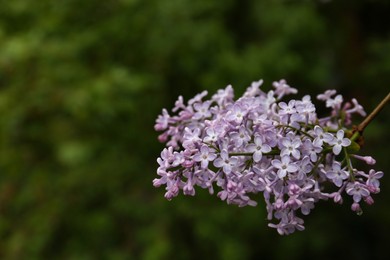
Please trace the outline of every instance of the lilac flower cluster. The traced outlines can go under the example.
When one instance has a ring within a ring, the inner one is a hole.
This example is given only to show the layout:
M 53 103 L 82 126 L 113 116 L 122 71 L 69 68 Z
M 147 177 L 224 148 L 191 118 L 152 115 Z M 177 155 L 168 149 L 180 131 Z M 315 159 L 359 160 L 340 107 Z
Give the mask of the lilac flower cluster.
M 176 102 L 171 116 L 165 108 L 155 122 L 155 130 L 164 132 L 158 137 L 160 141 L 167 144 L 157 161 L 159 165 L 157 173 L 160 177 L 153 180 L 154 187 L 166 186 L 165 197 L 169 200 L 178 195 L 181 189 L 185 195 L 195 195 L 195 185 L 208 190 L 212 195 L 218 186 L 217 196 L 228 203 L 240 206 L 258 205 L 253 196 L 258 193 L 263 194 L 270 221 L 276 221 L 268 225 L 282 234 L 289 234 L 304 229 L 302 215 L 308 215 L 318 201 L 331 199 L 336 203 L 342 203 L 344 194 L 351 196 L 353 201 L 351 209 L 359 214 L 362 212 L 360 204 L 363 199 L 368 205 L 374 202 L 371 195 L 379 192 L 379 180 L 384 174 L 371 169 L 368 174 L 353 167 L 352 160 L 360 160 L 370 165 L 376 164 L 371 156 L 362 156 L 354 154 L 360 148 L 348 127 L 351 125 L 351 115 L 355 113 L 365 116 L 365 112 L 355 99 L 344 104 L 342 95 L 336 95 L 336 90 L 329 90 L 316 97 L 332 110 L 329 117 L 318 118 L 310 96 L 305 96 L 300 100 L 283 101 L 286 95 L 298 93 L 296 89 L 291 87 L 283 80 L 273 83 L 274 90 L 265 92 L 260 89 L 263 80 L 251 84 L 241 98 L 235 101 L 233 89 L 230 85 L 220 90 L 208 100 L 204 100 L 207 94 L 206 90 L 197 95 L 185 104 L 181 95 Z

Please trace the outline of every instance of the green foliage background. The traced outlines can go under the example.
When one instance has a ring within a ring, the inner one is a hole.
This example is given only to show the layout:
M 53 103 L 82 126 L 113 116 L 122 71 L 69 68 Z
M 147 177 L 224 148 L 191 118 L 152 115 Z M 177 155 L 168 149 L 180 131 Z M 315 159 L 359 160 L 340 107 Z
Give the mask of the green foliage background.
M 374 207 L 364 206 L 365 213 L 359 217 L 349 211 L 350 201 L 341 206 L 328 202 L 319 204 L 306 221 L 306 231 L 283 237 L 267 227 L 265 210 L 259 195 L 259 208 L 239 208 L 227 205 L 199 189 L 196 197 L 179 197 L 170 202 L 163 199 L 164 189 L 153 189 L 152 182 L 156 175 L 156 159 L 163 147 L 153 129 L 154 121 L 163 107 L 171 108 L 178 95 L 188 98 L 205 89 L 211 93 L 232 83 L 238 96 L 252 81 L 263 78 L 268 89 L 273 81 L 284 78 L 302 94 L 314 95 L 333 87 L 349 99 L 355 96 L 369 112 L 390 90 L 390 3 L 384 0 L 348 1 L 227 0 L 223 1 L 191 0 L 55 0 L 0 0 L 0 259 L 252 259 L 262 257 L 276 259 L 326 259 L 335 258 L 376 259 L 388 252 L 388 235 L 390 231 L 390 214 L 389 107 L 367 128 L 366 145 L 360 153 L 373 155 L 377 160 L 375 168 L 385 171 L 380 195 L 376 195 Z

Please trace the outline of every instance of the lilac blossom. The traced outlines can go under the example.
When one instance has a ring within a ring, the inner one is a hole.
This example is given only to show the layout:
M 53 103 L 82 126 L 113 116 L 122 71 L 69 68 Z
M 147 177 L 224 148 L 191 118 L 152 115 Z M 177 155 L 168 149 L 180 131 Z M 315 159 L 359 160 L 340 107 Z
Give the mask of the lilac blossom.
M 314 162 L 316 162 L 318 159 L 318 154 L 322 151 L 322 147 L 320 146 L 315 146 L 311 140 L 310 139 L 306 139 L 304 143 L 302 145 L 302 153 L 309 156 L 311 161 Z
M 206 145 L 203 145 L 198 153 L 195 154 L 193 158 L 195 162 L 201 162 L 201 168 L 205 169 L 206 168 L 208 167 L 209 162 L 214 160 L 217 156 L 216 154 L 211 151 L 210 150 Z
M 295 172 L 298 170 L 298 166 L 295 163 L 291 162 L 290 161 L 290 157 L 286 156 L 284 156 L 280 159 L 282 160 L 275 159 L 272 161 L 272 165 L 277 169 L 278 169 L 277 174 L 279 178 L 284 178 L 287 174 L 288 173 Z
M 273 86 L 275 87 L 275 94 L 277 95 L 277 99 L 279 99 L 286 95 L 291 94 L 295 94 L 298 92 L 297 89 L 291 87 L 287 84 L 286 80 L 282 79 L 278 82 L 273 82 Z
M 161 131 L 167 129 L 170 119 L 170 117 L 168 111 L 165 109 L 162 110 L 162 115 L 159 115 L 156 121 L 155 127 L 154 127 L 156 131 Z
M 326 176 L 333 181 L 333 182 L 337 187 L 341 187 L 343 183 L 344 180 L 348 179 L 349 175 L 348 172 L 341 168 L 341 164 L 338 162 L 334 162 L 331 170 L 327 171 Z
M 253 159 L 255 162 L 259 162 L 262 158 L 263 153 L 267 153 L 271 151 L 271 147 L 267 144 L 263 144 L 262 137 L 260 136 L 255 136 L 253 144 L 249 144 L 247 147 L 247 151 L 249 152 L 253 152 Z
M 211 101 L 207 101 L 203 103 L 196 103 L 194 104 L 194 108 L 196 112 L 193 117 L 194 119 L 198 120 L 204 118 L 210 117 L 211 116 L 211 112 L 209 111 L 209 107 L 211 103 Z
M 228 112 L 226 115 L 226 119 L 231 122 L 234 122 L 240 124 L 242 121 L 245 115 L 245 111 L 240 105 L 236 104 L 228 111 Z
M 346 187 L 346 191 L 349 195 L 353 196 L 353 201 L 357 203 L 360 202 L 361 198 L 369 196 L 370 192 L 369 191 L 364 184 L 357 182 L 353 182 L 355 183 L 348 183 Z
M 233 132 L 231 135 L 232 140 L 233 139 L 236 146 L 237 147 L 243 146 L 242 145 L 247 143 L 251 138 L 249 135 L 248 131 L 246 129 L 242 124 L 237 132 Z
M 334 203 L 341 204 L 345 195 L 353 196 L 351 209 L 359 215 L 362 211 L 360 203 L 374 204 L 372 195 L 378 193 L 383 172 L 371 169 L 368 173 L 354 168 L 353 160 L 362 160 L 368 165 L 375 165 L 375 159 L 370 156 L 351 154 L 347 148 L 356 139 L 345 137 L 353 114 L 365 115 L 364 108 L 354 99 L 350 102 L 343 103 L 343 97 L 331 89 L 317 96 L 331 110 L 330 115 L 319 118 L 310 96 L 306 95 L 301 100 L 289 99 L 280 100 L 290 94 L 296 94 L 297 90 L 289 86 L 285 80 L 273 82 L 274 89 L 267 92 L 261 89 L 263 81 L 259 80 L 251 84 L 240 99 L 234 100 L 234 92 L 231 85 L 218 91 L 208 100 L 206 90 L 185 103 L 183 97 L 179 96 L 170 115 L 167 109 L 163 109 L 154 126 L 155 130 L 162 132 L 157 139 L 166 144 L 157 161 L 157 177 L 152 181 L 155 187 L 165 187 L 165 198 L 170 200 L 182 193 L 189 196 L 195 196 L 197 188 L 207 189 L 210 194 L 215 194 L 226 203 L 241 206 L 257 206 L 255 195 L 261 193 L 264 199 L 270 227 L 276 229 L 279 234 L 287 235 L 304 229 L 302 216 L 309 215 L 319 201 L 331 199 Z
M 344 138 L 344 132 L 343 130 L 339 130 L 336 135 L 336 138 L 335 138 L 328 143 L 331 145 L 333 145 L 333 152 L 336 156 L 337 155 L 341 152 L 342 147 L 347 147 L 351 144 L 351 140 L 347 138 Z
M 317 125 L 317 126 L 314 127 L 314 134 L 316 138 L 314 139 L 313 144 L 314 146 L 319 147 L 323 146 L 324 142 L 326 143 L 330 143 L 333 139 L 333 138 L 332 134 L 325 132 L 324 131 L 321 127 Z
M 371 187 L 373 187 L 377 189 L 379 189 L 380 184 L 379 179 L 383 177 L 383 172 L 381 171 L 376 172 L 375 170 L 371 169 L 369 172 L 369 173 L 366 184 Z
M 322 101 L 326 101 L 330 99 L 332 96 L 336 94 L 336 90 L 327 90 L 322 94 L 317 95 L 317 99 Z
M 280 106 L 281 110 L 279 110 L 279 114 L 282 115 L 290 115 L 295 113 L 296 112 L 295 105 L 295 100 L 290 100 L 288 104 L 284 103 L 286 102 L 280 102 L 279 104 L 279 108 Z
M 326 107 L 330 107 L 334 109 L 338 109 L 340 108 L 343 101 L 343 97 L 341 95 L 337 95 L 334 99 L 330 98 L 326 100 Z
M 238 160 L 238 158 L 233 157 L 229 157 L 229 155 L 227 151 L 226 150 L 222 150 L 219 158 L 217 158 L 214 162 L 214 166 L 219 168 L 223 168 L 223 171 L 227 174 L 231 173 L 233 167 L 237 164 Z
M 301 154 L 299 148 L 300 148 L 302 143 L 300 139 L 296 139 L 292 140 L 288 138 L 284 138 L 283 140 L 282 138 L 281 145 L 282 147 L 280 155 L 282 156 L 289 155 L 287 156 L 292 155 L 295 159 L 299 159 Z

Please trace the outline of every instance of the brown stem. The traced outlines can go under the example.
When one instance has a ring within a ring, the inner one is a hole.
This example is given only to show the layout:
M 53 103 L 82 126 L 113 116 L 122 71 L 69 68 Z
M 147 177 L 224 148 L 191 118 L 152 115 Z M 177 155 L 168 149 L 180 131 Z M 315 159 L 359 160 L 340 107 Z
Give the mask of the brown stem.
M 364 119 L 364 121 L 357 126 L 357 130 L 360 134 L 361 135 L 366 127 L 375 117 L 384 107 L 390 100 L 390 91 L 389 93 L 368 116 Z

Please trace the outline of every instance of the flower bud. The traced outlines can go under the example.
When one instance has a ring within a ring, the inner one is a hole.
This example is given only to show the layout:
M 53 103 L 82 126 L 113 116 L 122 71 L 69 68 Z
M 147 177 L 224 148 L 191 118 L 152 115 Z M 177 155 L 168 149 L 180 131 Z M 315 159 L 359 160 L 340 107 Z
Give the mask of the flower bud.
M 351 155 L 355 158 L 363 161 L 367 164 L 369 165 L 373 165 L 376 164 L 376 160 L 373 157 L 369 156 Z
M 359 204 L 359 203 L 354 202 L 351 206 L 352 211 L 356 212 L 358 216 L 359 215 L 362 215 L 363 212 Z
M 368 197 L 364 197 L 364 201 L 369 205 L 372 205 L 374 202 L 373 198 L 370 196 L 366 196 Z
M 335 203 L 342 204 L 343 202 L 343 200 L 340 194 L 341 193 L 337 193 L 338 192 L 330 194 L 333 195 L 333 199 Z

